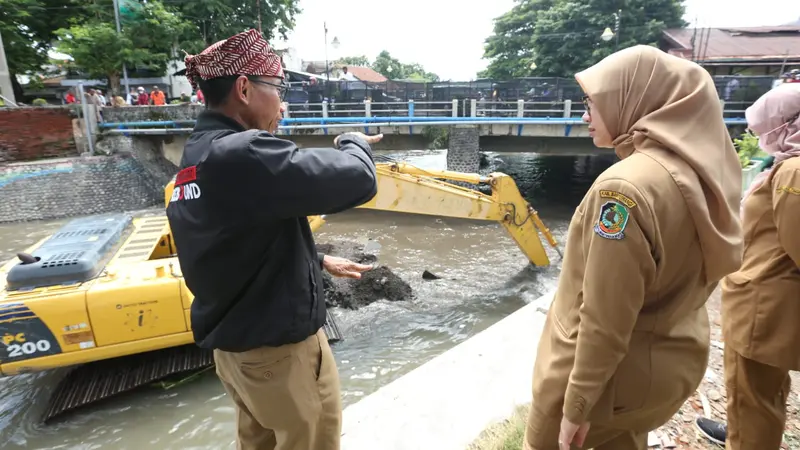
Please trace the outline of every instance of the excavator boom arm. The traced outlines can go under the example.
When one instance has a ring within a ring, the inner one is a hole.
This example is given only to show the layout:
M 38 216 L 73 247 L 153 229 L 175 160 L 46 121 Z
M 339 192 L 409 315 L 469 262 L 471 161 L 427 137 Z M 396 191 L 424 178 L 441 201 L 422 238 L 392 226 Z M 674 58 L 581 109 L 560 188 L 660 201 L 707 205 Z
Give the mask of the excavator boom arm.
M 531 262 L 538 266 L 547 266 L 550 262 L 538 233 L 540 232 L 552 247 L 560 254 L 555 239 L 539 218 L 537 211 L 523 198 L 512 178 L 504 173 L 493 173 L 487 176 L 476 174 L 422 169 L 405 163 L 376 163 L 378 188 L 377 193 L 370 201 L 357 208 L 467 219 L 493 221 L 501 223 Z M 473 184 L 488 184 L 493 192 L 489 195 L 444 180 Z M 316 232 L 325 222 L 324 216 L 310 216 L 309 220 L 312 231 Z M 165 189 L 165 203 L 169 203 L 175 182 L 170 182 Z
M 557 244 L 551 233 L 542 223 L 537 213 L 522 196 L 512 178 L 504 173 L 493 173 L 487 176 L 449 171 L 440 171 L 423 169 L 403 163 L 384 163 L 377 165 L 378 183 L 378 192 L 374 198 L 358 208 L 478 220 L 495 221 L 501 223 L 531 262 L 538 266 L 547 266 L 550 262 L 536 228 L 557 251 Z M 444 180 L 475 184 L 485 184 L 491 187 L 493 193 L 489 195 Z

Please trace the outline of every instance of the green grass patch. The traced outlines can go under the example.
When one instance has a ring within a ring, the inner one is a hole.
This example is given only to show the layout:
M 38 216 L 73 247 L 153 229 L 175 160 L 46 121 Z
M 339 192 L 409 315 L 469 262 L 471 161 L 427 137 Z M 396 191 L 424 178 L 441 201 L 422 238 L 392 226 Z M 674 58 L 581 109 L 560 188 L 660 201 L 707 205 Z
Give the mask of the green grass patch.
M 524 437 L 528 413 L 529 409 L 529 405 L 524 405 L 516 408 L 511 417 L 499 423 L 494 424 L 484 430 L 478 438 L 469 446 L 468 450 L 520 450 L 523 446 Z

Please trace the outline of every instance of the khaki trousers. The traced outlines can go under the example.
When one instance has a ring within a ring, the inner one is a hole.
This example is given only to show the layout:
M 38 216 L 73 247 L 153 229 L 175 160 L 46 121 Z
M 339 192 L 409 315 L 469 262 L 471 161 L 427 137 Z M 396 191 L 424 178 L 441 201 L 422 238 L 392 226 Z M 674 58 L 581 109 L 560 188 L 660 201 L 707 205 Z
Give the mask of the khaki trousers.
M 641 433 L 636 433 L 628 430 L 616 429 L 610 426 L 602 424 L 592 424 L 585 440 L 585 445 L 581 447 L 573 446 L 573 449 L 618 450 L 647 450 L 647 432 Z M 550 417 L 538 412 L 535 408 L 531 407 L 527 423 L 524 444 L 524 450 L 559 450 L 558 438 L 560 433 L 561 417 Z
M 727 422 L 728 430 L 726 444 L 727 450 L 777 450 L 781 447 L 786 419 L 786 402 L 790 391 L 791 379 L 788 370 L 767 365 L 745 358 L 726 345 L 724 351 L 724 367 L 727 396 Z
M 322 329 L 303 342 L 276 347 L 264 347 L 240 353 L 214 351 L 217 373 L 225 389 L 235 403 L 237 414 L 237 449 L 242 450 L 339 450 L 342 418 L 341 394 L 337 367 L 325 333 Z

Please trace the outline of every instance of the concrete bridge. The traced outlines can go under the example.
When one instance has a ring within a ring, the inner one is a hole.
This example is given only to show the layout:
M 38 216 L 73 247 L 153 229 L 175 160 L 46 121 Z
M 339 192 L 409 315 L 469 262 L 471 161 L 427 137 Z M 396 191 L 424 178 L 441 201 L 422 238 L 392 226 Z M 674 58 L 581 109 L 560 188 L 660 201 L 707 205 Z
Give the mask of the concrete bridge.
M 479 149 L 498 152 L 508 151 L 545 153 L 597 151 L 592 145 L 587 125 L 580 120 L 584 112 L 583 104 L 574 105 L 572 101 L 532 102 L 521 100 L 510 102 L 485 102 L 472 99 L 440 102 L 409 102 L 375 103 L 370 102 L 339 104 L 290 104 L 277 134 L 291 139 L 301 146 L 328 146 L 334 135 L 356 130 L 369 134 L 383 133 L 385 137 L 378 149 L 399 150 L 428 148 L 436 136 L 447 136 L 448 169 L 475 173 L 479 164 Z M 164 156 L 176 163 L 180 159 L 185 141 L 204 105 L 169 105 L 159 106 L 108 108 L 103 109 L 104 121 L 96 125 L 99 132 L 106 137 L 117 136 L 133 137 L 138 136 L 160 137 Z M 745 127 L 744 109 L 741 105 L 724 105 L 726 125 Z
M 582 104 L 575 105 L 571 100 L 544 102 L 519 100 L 512 102 L 496 102 L 455 99 L 451 101 L 374 103 L 368 100 L 361 103 L 290 104 L 280 127 L 280 133 L 286 135 L 327 135 L 356 130 L 371 133 L 415 135 L 426 134 L 426 127 L 443 127 L 457 125 L 477 126 L 480 136 L 588 137 L 587 125 L 580 120 L 585 111 Z M 189 134 L 198 114 L 204 107 L 200 105 L 169 105 L 144 107 L 103 109 L 104 121 L 99 124 L 101 129 L 109 133 L 140 134 Z M 733 103 L 725 105 L 721 100 L 725 113 L 725 122 L 730 126 L 745 125 L 744 112 L 746 106 Z

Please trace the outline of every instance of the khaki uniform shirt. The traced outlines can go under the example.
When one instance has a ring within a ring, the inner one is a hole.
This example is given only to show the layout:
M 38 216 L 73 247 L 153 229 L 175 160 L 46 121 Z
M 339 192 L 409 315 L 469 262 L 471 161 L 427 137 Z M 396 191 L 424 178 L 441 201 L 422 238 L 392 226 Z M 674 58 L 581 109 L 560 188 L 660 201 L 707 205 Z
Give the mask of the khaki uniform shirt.
M 706 369 L 710 330 L 705 304 L 716 285 L 705 282 L 702 248 L 695 225 L 681 192 L 670 174 L 659 162 L 641 152 L 635 152 L 599 176 L 575 212 L 569 227 L 564 261 L 558 287 L 539 346 L 533 382 L 534 406 L 542 414 L 552 417 L 564 416 L 574 423 L 591 422 L 613 423 L 621 427 L 650 429 L 669 419 L 700 383 Z
M 787 370 L 800 370 L 800 158 L 795 157 L 778 164 L 763 184 L 745 201 L 743 222 L 745 249 L 744 260 L 740 270 L 726 277 L 723 282 L 722 308 L 725 343 L 744 357 Z

